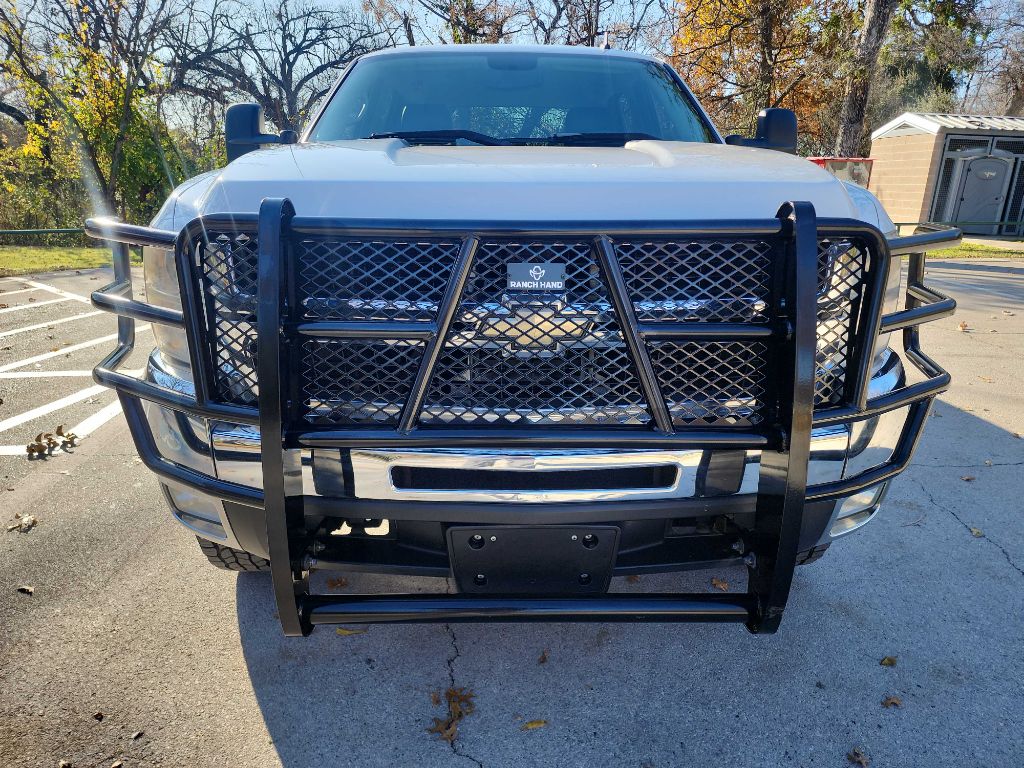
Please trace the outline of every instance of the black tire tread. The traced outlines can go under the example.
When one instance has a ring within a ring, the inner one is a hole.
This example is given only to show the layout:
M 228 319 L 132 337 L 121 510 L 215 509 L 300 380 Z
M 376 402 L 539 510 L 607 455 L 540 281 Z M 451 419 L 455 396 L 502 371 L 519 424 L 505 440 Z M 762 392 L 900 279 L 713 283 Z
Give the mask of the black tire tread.
M 197 537 L 200 548 L 203 553 L 212 564 L 220 569 L 239 572 L 249 572 L 270 571 L 270 564 L 268 560 L 245 551 L 236 549 Z

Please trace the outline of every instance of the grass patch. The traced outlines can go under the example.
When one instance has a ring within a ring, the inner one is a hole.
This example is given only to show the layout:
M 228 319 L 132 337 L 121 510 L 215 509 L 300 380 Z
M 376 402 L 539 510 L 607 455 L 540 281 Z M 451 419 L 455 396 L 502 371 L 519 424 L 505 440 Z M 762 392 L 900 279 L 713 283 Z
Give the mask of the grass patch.
M 964 259 L 991 259 L 1024 258 L 1024 242 L 1014 242 L 1012 249 L 983 244 L 971 243 L 964 242 L 954 248 L 932 251 L 928 254 L 929 258 Z
M 111 265 L 111 255 L 109 249 L 101 247 L 16 246 L 0 246 L 0 277 L 34 273 L 76 269 L 89 269 Z M 141 265 L 141 259 L 133 251 L 132 262 Z

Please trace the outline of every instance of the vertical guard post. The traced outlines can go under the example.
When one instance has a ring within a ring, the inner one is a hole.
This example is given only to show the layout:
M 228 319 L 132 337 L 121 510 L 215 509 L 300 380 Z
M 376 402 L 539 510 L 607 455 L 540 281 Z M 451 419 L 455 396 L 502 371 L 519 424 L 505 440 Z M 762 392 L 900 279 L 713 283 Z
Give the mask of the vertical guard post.
M 298 451 L 285 449 L 285 416 L 288 411 L 285 363 L 287 350 L 282 345 L 282 309 L 285 303 L 288 250 L 285 237 L 294 209 L 289 200 L 268 198 L 261 203 L 258 225 L 257 350 L 258 399 L 265 514 L 270 562 L 276 604 L 284 633 L 289 636 L 308 635 L 312 627 L 302 616 L 302 600 L 308 593 L 308 579 L 301 569 L 302 553 L 292 551 L 292 530 L 302 528 L 301 458 Z
M 754 633 L 775 633 L 787 602 L 795 567 L 806 495 L 814 394 L 817 310 L 817 226 L 814 208 L 809 202 L 791 202 L 782 206 L 777 214 L 781 222 L 783 234 L 787 236 L 781 311 L 792 331 L 779 345 L 779 424 L 783 445 L 762 451 L 756 509 L 756 560 L 749 568 L 748 591 L 756 598 L 755 613 L 746 626 Z

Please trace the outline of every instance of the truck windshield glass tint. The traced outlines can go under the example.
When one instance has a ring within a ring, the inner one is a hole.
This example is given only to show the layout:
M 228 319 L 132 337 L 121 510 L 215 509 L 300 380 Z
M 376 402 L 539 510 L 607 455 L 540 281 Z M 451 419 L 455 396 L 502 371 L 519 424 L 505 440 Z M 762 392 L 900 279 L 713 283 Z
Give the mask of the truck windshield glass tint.
M 515 52 L 505 53 L 405 55 L 366 58 L 357 63 L 332 98 L 311 133 L 312 141 L 352 140 L 385 134 L 401 134 L 412 143 L 474 144 L 468 139 L 457 137 L 456 132 L 473 132 L 508 143 L 546 143 L 547 137 L 579 133 L 572 146 L 609 146 L 643 136 L 672 141 L 709 142 L 714 140 L 690 99 L 661 64 L 625 57 Z M 549 143 L 570 143 L 560 139 Z

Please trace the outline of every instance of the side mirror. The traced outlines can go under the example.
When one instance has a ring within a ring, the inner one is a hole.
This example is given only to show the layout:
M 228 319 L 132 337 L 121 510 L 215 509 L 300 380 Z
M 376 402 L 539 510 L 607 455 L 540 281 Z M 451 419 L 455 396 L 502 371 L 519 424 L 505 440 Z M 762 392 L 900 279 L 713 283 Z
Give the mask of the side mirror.
M 230 162 L 247 153 L 255 150 L 266 144 L 292 144 L 297 142 L 298 136 L 295 131 L 282 131 L 280 135 L 264 133 L 263 111 L 259 105 L 250 103 L 232 104 L 225 112 L 225 131 L 227 158 Z
M 770 108 L 761 111 L 758 116 L 756 134 L 754 138 L 748 138 L 735 134 L 724 137 L 727 144 L 777 150 L 793 154 L 796 153 L 798 131 L 796 114 L 790 109 Z

